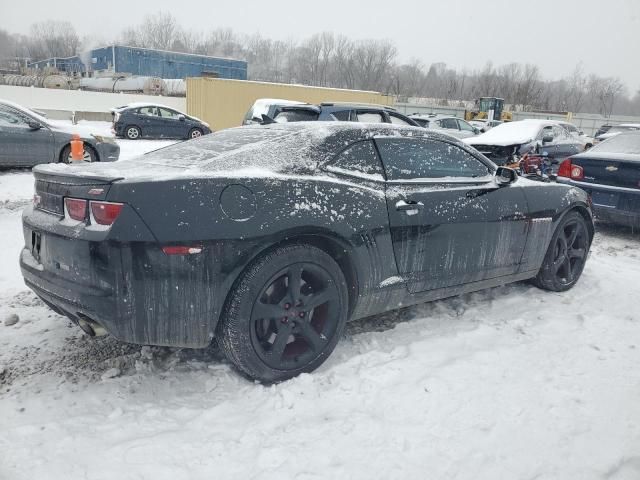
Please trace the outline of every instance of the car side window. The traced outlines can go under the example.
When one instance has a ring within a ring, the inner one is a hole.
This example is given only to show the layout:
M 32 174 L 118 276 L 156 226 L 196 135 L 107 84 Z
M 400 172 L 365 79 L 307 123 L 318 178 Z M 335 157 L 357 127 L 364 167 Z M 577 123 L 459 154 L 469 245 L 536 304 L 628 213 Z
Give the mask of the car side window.
M 409 126 L 413 126 L 411 124 L 399 116 L 393 113 L 388 113 L 391 123 L 394 124 Z
M 327 166 L 327 170 L 345 174 L 351 174 L 357 176 L 366 176 L 373 180 L 384 181 L 383 168 L 372 140 L 365 140 L 353 144 L 337 155 L 335 159 Z
M 19 126 L 26 125 L 25 120 L 20 116 L 12 112 L 0 108 L 0 125 L 11 126 Z
M 458 146 L 445 142 L 428 139 L 404 138 L 383 138 L 375 140 L 379 150 L 388 180 L 402 180 L 433 179 L 449 177 L 459 177 L 474 178 L 486 176 L 490 174 L 488 166 Z
M 473 127 L 466 122 L 458 119 L 457 121 L 459 126 L 460 130 L 474 132 Z
M 155 107 L 143 107 L 138 110 L 138 113 L 142 115 L 153 116 L 157 116 L 157 108 Z
M 545 126 L 541 131 L 538 137 L 539 140 L 541 140 L 545 137 L 555 137 L 554 133 L 553 128 L 552 126 Z
M 299 109 L 297 110 L 293 109 L 291 110 L 287 110 L 281 111 L 275 115 L 274 120 L 279 123 L 295 122 L 306 121 L 313 121 L 317 120 L 319 116 L 317 112 L 307 110 Z
M 335 111 L 330 114 L 330 115 L 334 120 L 341 121 L 349 121 L 350 119 L 350 115 L 351 111 L 349 110 L 344 110 L 342 111 Z
M 177 119 L 180 115 L 178 112 L 171 110 L 163 108 L 158 108 L 159 114 L 160 117 L 167 118 Z
M 357 122 L 372 123 L 385 123 L 385 120 L 383 116 L 380 112 L 374 112 L 361 111 L 357 112 Z
M 453 129 L 457 130 L 458 129 L 458 125 L 456 119 L 450 118 L 446 118 L 441 120 L 441 126 L 444 128 L 449 129 Z

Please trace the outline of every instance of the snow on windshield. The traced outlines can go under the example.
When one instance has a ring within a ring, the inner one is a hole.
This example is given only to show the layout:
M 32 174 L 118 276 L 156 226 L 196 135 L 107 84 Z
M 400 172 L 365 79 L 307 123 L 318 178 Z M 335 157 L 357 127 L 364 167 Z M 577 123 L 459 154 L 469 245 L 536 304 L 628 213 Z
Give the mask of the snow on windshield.
M 590 152 L 623 154 L 640 154 L 640 133 L 635 133 L 631 134 L 620 134 L 613 136 L 604 142 L 598 144 L 591 149 Z

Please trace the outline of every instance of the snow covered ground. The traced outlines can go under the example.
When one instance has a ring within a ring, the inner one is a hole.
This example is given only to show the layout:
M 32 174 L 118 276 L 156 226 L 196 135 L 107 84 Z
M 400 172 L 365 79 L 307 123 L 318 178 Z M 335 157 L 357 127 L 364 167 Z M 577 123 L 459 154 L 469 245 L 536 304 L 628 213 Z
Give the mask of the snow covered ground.
M 279 479 L 595 479 L 638 480 L 640 471 L 640 311 L 637 307 L 640 277 L 640 235 L 628 231 L 601 227 L 582 279 L 574 289 L 562 295 L 541 291 L 528 284 L 516 284 L 428 304 L 350 324 L 334 354 L 318 371 L 269 388 L 247 381 L 222 360 L 218 352 L 122 345 L 109 338 L 90 339 L 64 318 L 48 310 L 23 284 L 16 259 L 22 244 L 20 210 L 32 197 L 30 172 L 22 171 L 0 173 L 0 350 L 0 479 Z M 123 155 L 156 147 L 158 142 L 123 142 Z M 14 312 L 20 319 L 14 326 L 5 323 Z

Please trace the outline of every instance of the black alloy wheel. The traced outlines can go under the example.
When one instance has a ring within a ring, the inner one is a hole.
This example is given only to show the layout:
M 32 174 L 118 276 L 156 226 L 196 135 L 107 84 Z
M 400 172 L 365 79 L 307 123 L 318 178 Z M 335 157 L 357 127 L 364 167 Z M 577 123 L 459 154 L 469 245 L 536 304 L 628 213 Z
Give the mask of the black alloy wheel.
M 561 222 L 553 236 L 541 269 L 536 279 L 536 284 L 542 288 L 554 291 L 561 291 L 568 290 L 577 282 L 583 271 L 591 243 L 591 236 L 584 219 L 580 213 L 574 211 L 568 213 Z
M 304 372 L 310 372 L 323 363 L 335 347 L 346 323 L 348 303 L 347 289 L 342 272 L 334 260 L 325 252 L 309 245 L 294 244 L 276 248 L 256 260 L 241 276 L 229 298 L 217 331 L 218 343 L 229 360 L 250 377 L 268 383 L 285 380 Z

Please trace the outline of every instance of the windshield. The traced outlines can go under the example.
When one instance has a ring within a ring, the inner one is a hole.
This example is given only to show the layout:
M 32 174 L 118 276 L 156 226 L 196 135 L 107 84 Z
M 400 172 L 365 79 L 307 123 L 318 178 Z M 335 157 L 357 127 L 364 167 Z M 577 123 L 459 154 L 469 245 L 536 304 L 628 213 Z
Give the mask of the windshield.
M 640 133 L 635 133 L 631 134 L 619 134 L 591 148 L 590 152 L 625 154 L 640 154 Z

